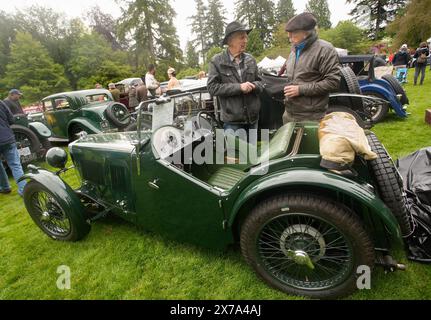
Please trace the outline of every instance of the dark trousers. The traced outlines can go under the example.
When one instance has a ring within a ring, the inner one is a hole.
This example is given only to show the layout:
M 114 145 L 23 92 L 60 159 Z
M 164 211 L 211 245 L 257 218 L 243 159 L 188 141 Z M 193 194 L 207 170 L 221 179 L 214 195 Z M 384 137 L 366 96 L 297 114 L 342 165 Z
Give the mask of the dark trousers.
M 421 73 L 421 77 L 420 84 L 422 85 L 424 81 L 426 69 L 426 65 L 425 63 L 423 64 L 416 64 L 415 70 L 414 81 L 415 86 L 417 83 L 418 78 Z

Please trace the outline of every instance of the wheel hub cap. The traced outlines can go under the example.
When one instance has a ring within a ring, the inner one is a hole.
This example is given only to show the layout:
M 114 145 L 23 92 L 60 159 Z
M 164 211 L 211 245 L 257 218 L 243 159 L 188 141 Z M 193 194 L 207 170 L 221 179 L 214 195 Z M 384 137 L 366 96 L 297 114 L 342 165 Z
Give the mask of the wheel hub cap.
M 46 222 L 50 220 L 50 214 L 47 212 L 43 212 L 42 214 L 41 221 Z

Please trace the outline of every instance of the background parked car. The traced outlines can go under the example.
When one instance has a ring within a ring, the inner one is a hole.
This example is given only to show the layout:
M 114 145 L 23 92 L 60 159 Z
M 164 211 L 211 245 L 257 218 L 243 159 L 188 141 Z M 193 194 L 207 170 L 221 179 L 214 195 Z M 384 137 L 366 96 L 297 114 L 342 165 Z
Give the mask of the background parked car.
M 395 77 L 391 75 L 385 75 L 380 79 L 376 78 L 374 71 L 374 61 L 375 57 L 372 55 L 353 55 L 349 56 L 344 56 L 340 57 L 340 61 L 343 65 L 343 76 L 347 81 L 347 88 L 348 92 L 367 95 L 376 97 L 386 101 L 385 103 L 376 104 L 371 111 L 372 121 L 376 123 L 383 120 L 391 109 L 400 117 L 404 118 L 408 116 L 406 111 L 409 101 L 406 92 Z
M 90 134 L 94 134 L 102 132 L 114 132 L 125 128 L 130 122 L 130 115 L 128 110 L 123 104 L 113 101 L 112 95 L 108 90 L 98 89 L 88 90 L 60 93 L 52 95 L 42 100 L 45 120 L 47 124 L 51 129 L 53 133 L 53 137 L 57 139 L 65 139 L 72 140 L 76 139 L 78 133 L 84 131 Z

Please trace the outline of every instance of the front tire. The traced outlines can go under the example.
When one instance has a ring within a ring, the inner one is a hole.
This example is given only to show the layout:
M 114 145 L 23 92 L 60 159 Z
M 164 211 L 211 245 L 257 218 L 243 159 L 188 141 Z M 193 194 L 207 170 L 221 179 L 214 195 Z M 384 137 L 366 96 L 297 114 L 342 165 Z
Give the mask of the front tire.
M 349 209 L 330 200 L 316 196 L 296 195 L 285 195 L 271 198 L 266 200 L 255 207 L 242 225 L 240 238 L 242 254 L 247 262 L 264 281 L 275 288 L 289 294 L 307 296 L 312 298 L 327 299 L 339 298 L 351 294 L 357 287 L 357 270 L 359 266 L 369 266 L 372 270 L 374 263 L 374 246 L 361 221 Z
M 25 205 L 30 216 L 39 228 L 46 234 L 53 239 L 61 241 L 75 242 L 84 238 L 90 232 L 90 226 L 85 219 L 82 206 L 78 207 L 71 205 L 74 202 L 70 199 L 57 197 L 47 188 L 38 182 L 34 181 L 30 181 L 25 187 L 23 196 Z

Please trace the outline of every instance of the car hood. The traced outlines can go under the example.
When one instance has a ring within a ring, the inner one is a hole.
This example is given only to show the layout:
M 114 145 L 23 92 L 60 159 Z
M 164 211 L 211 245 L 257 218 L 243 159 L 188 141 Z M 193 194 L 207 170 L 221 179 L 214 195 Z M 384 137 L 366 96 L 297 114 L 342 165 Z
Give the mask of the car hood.
M 132 152 L 138 140 L 138 135 L 136 131 L 135 132 L 117 133 L 106 133 L 90 135 L 89 134 L 86 138 L 82 138 L 70 144 L 70 148 L 72 151 L 76 149 L 82 148 L 98 150 L 106 150 L 115 151 Z M 143 142 L 151 138 L 151 131 L 143 131 L 141 134 L 141 141 Z

